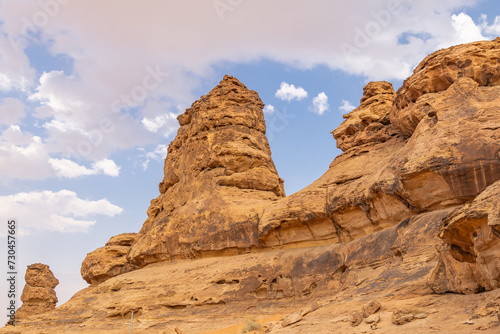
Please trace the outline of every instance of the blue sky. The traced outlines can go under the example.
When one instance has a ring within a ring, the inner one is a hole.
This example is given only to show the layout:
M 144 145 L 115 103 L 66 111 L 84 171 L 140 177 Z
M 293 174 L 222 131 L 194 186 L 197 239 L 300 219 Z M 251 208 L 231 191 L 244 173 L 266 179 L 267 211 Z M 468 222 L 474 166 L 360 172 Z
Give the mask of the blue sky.
M 273 158 L 288 195 L 300 190 L 322 175 L 339 152 L 330 132 L 341 123 L 343 114 L 359 104 L 363 86 L 371 80 L 388 80 L 397 90 L 419 61 L 432 51 L 460 43 L 495 38 L 500 34 L 500 5 L 495 1 L 464 0 L 424 1 L 386 0 L 364 1 L 206 0 L 137 2 L 125 0 L 76 2 L 68 0 L 0 1 L 0 187 L 1 245 L 5 245 L 6 220 L 11 217 L 19 219 L 19 264 L 23 271 L 27 264 L 41 262 L 49 265 L 61 283 L 56 290 L 61 303 L 86 285 L 79 273 L 81 263 L 87 253 L 103 245 L 111 236 L 125 232 L 137 232 L 144 222 L 149 201 L 157 196 L 167 147 L 178 127 L 175 117 L 215 86 L 227 74 L 235 76 L 249 88 L 257 91 L 266 106 L 266 119 Z

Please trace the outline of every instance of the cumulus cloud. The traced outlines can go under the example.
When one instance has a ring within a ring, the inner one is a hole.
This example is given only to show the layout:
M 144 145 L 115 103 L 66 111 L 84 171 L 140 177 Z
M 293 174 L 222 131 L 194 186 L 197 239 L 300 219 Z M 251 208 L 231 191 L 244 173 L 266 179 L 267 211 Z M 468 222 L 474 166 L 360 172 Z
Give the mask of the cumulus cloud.
M 25 110 L 25 106 L 23 102 L 18 99 L 12 98 L 4 98 L 0 103 L 0 125 L 7 125 L 18 124 L 21 119 L 23 119 L 26 113 Z
M 275 96 L 276 97 L 282 100 L 285 100 L 289 102 L 292 100 L 301 100 L 307 97 L 308 95 L 307 91 L 305 90 L 301 87 L 295 87 L 295 85 L 286 83 L 287 82 L 282 82 L 279 89 L 276 91 Z
M 25 177 L 51 175 L 52 168 L 48 163 L 48 158 L 58 159 L 76 156 L 85 162 L 106 160 L 112 152 L 158 144 L 161 137 L 172 135 L 177 127 L 172 115 L 152 106 L 151 100 L 164 105 L 189 105 L 198 97 L 199 89 L 208 78 L 212 79 L 216 66 L 224 62 L 240 63 L 268 59 L 296 68 L 309 69 L 319 65 L 376 80 L 403 79 L 410 74 L 415 65 L 429 53 L 448 44 L 492 37 L 500 31 L 500 18 L 489 25 L 485 18 L 478 24 L 459 10 L 475 4 L 480 0 L 400 1 L 374 0 L 365 4 L 362 12 L 353 1 L 318 1 L 313 4 L 295 0 L 251 1 L 226 11 L 222 20 L 212 1 L 185 0 L 174 5 L 169 1 L 151 0 L 146 3 L 112 0 L 109 6 L 101 6 L 97 0 L 62 2 L 46 24 L 33 26 L 28 32 L 24 16 L 31 24 L 36 14 L 44 11 L 39 0 L 3 1 L 0 19 L 0 92 L 20 92 L 31 97 L 32 115 L 46 131 L 30 137 L 30 143 L 22 145 L 5 144 L 0 150 L 17 158 L 11 161 L 27 164 L 31 170 Z M 36 45 L 50 56 L 67 58 L 71 66 L 53 69 L 33 68 L 41 65 L 29 59 L 29 46 Z M 304 89 L 285 83 L 276 97 L 288 101 L 305 98 L 307 93 Z M 0 173 L 22 177 L 20 173 L 0 161 Z M 415 26 L 419 30 L 403 44 L 397 44 L 401 34 L 415 32 Z M 33 153 L 25 154 L 30 145 L 36 145 L 40 153 L 35 160 Z M 15 118 L 23 130 L 22 116 L 19 112 Z M 297 11 L 308 20 L 296 20 Z M 159 33 L 182 30 L 183 34 Z M 347 55 L 341 45 L 350 47 Z
M 324 92 L 320 92 L 317 96 L 313 98 L 313 107 L 312 111 L 317 114 L 322 116 L 325 111 L 329 110 L 328 97 Z
M 265 106 L 263 110 L 264 113 L 269 114 L 273 114 L 275 110 L 275 107 L 273 105 L 269 104 L 265 105 Z
M 462 12 L 462 13 L 451 15 L 452 22 L 452 26 L 455 32 L 451 43 L 456 44 L 467 43 L 486 39 L 486 37 L 482 35 L 481 27 L 475 24 L 471 17 L 466 14 Z
M 339 106 L 339 110 L 343 112 L 344 113 L 348 113 L 355 109 L 355 106 L 352 105 L 350 101 L 343 99 L 342 100 L 342 104 L 343 105 Z
M 121 213 L 123 209 L 111 203 L 106 199 L 101 199 L 96 201 L 79 198 L 75 192 L 67 190 L 61 190 L 57 192 L 49 191 L 42 191 L 24 192 L 6 196 L 0 196 L 0 215 L 3 217 L 12 217 L 17 218 L 22 229 L 28 233 L 39 231 L 55 231 L 64 233 L 87 232 L 91 226 L 96 223 L 95 216 L 100 215 L 112 217 Z
M 49 154 L 46 147 L 40 136 L 35 136 L 27 132 L 24 134 L 19 126 L 11 126 L 1 133 L 0 140 L 0 181 L 11 178 L 24 179 L 41 179 L 54 174 L 47 162 L 49 158 Z
M 496 16 L 493 21 L 493 22 L 490 26 L 488 23 L 488 18 L 486 14 L 482 14 L 480 20 L 480 25 L 482 32 L 488 36 L 488 37 L 492 38 L 500 36 L 500 16 Z
M 116 165 L 114 161 L 108 159 L 104 159 L 96 162 L 92 164 L 92 168 L 89 169 L 71 160 L 67 159 L 60 159 L 50 158 L 48 161 L 51 166 L 56 172 L 57 175 L 64 178 L 75 178 L 83 176 L 92 175 L 102 174 L 111 176 L 115 177 L 119 175 L 120 167 Z

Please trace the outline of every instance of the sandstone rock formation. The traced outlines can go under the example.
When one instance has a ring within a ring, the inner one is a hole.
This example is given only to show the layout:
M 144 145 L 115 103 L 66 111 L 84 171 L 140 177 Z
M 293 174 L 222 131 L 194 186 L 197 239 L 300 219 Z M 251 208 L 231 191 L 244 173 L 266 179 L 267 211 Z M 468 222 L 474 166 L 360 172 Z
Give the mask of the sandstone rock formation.
M 128 257 L 131 263 L 141 266 L 154 262 L 173 259 L 193 258 L 220 251 L 236 253 L 258 246 L 258 223 L 265 207 L 284 195 L 283 180 L 279 177 L 271 157 L 269 145 L 265 135 L 266 129 L 262 109 L 264 105 L 255 91 L 249 90 L 235 78 L 227 76 L 209 93 L 198 100 L 178 118 L 180 126 L 176 137 L 169 146 L 164 169 L 164 178 L 160 185 L 160 196 L 152 201 L 148 211 L 148 217 L 130 250 Z
M 405 80 L 402 87 L 398 89 L 390 115 L 391 123 L 407 136 L 411 136 L 421 119 L 431 111 L 426 107 L 432 107 L 432 103 L 426 104 L 426 98 L 420 98 L 425 95 L 447 90 L 450 86 L 460 78 L 467 77 L 477 82 L 479 86 L 495 86 L 500 85 L 500 64 L 498 55 L 500 51 L 500 37 L 492 41 L 484 41 L 455 46 L 450 48 L 437 51 L 428 56 L 416 67 L 412 76 Z
M 55 309 L 57 301 L 58 301 L 54 289 L 59 283 L 59 282 L 54 276 L 48 265 L 37 263 L 28 266 L 25 276 L 26 283 L 21 296 L 22 306 L 16 311 L 16 321 L 27 317 L 44 313 Z
M 500 97 L 498 56 L 500 40 L 473 43 L 438 51 L 425 59 L 395 94 L 389 82 L 368 83 L 359 105 L 332 134 L 343 153 L 334 159 L 323 176 L 306 188 L 285 198 L 283 187 L 270 156 L 260 98 L 234 78 L 226 76 L 221 83 L 178 118 L 181 128 L 169 147 L 159 197 L 152 201 L 145 224 L 138 234 L 113 237 L 104 247 L 90 253 L 82 265 L 82 275 L 91 285 L 49 314 L 31 317 L 18 325 L 26 334 L 49 328 L 55 332 L 90 333 L 122 333 L 130 327 L 130 316 L 134 312 L 135 333 L 238 333 L 250 317 L 270 333 L 356 333 L 379 329 L 384 333 L 419 332 L 498 333 L 500 309 Z M 12 328 L 4 328 L 0 333 L 15 333 Z
M 445 292 L 474 293 L 486 290 L 500 289 L 500 181 L 497 181 L 483 192 L 473 201 L 449 215 L 444 222 L 440 237 L 445 241 L 446 245 L 440 249 L 440 262 L 435 270 L 431 281 L 434 291 L 441 293 Z
M 137 267 L 127 261 L 127 254 L 136 237 L 136 233 L 125 233 L 113 237 L 107 242 L 105 246 L 98 249 L 88 254 L 82 263 L 81 274 L 84 280 L 90 284 L 100 283 L 110 278 L 136 269 Z
M 388 113 L 393 103 L 395 93 L 392 85 L 388 82 L 383 81 L 381 82 L 371 82 L 366 85 L 363 90 L 363 96 L 360 102 L 360 106 L 349 113 L 343 116 L 346 120 L 336 129 L 332 133 L 337 142 L 337 147 L 344 151 L 350 148 L 372 142 L 384 142 L 390 139 L 392 135 L 395 135 L 395 131 L 389 126 L 390 122 L 388 117 Z

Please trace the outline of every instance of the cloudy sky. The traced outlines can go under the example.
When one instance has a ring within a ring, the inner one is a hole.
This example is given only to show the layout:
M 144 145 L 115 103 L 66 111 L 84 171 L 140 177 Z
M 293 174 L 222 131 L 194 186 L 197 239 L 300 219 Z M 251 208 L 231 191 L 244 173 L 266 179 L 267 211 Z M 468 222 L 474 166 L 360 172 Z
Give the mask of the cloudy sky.
M 14 217 L 19 221 L 19 265 L 23 276 L 26 265 L 38 262 L 48 264 L 61 282 L 56 290 L 61 303 L 86 285 L 79 273 L 81 263 L 87 253 L 103 245 L 111 236 L 125 232 L 137 232 L 144 222 L 149 201 L 157 196 L 166 150 L 178 127 L 176 116 L 216 85 L 227 74 L 234 75 L 262 98 L 273 157 L 288 194 L 295 193 L 322 175 L 339 152 L 330 133 L 342 122 L 342 115 L 358 105 L 363 86 L 371 80 L 388 80 L 397 89 L 418 63 L 430 52 L 459 43 L 496 38 L 500 32 L 500 4 L 492 0 L 408 0 L 308 1 L 286 0 L 161 0 L 140 1 L 120 0 L 95 1 L 57 0 L 0 0 L 0 186 L 1 248 L 5 248 L 5 232 L 8 219 Z

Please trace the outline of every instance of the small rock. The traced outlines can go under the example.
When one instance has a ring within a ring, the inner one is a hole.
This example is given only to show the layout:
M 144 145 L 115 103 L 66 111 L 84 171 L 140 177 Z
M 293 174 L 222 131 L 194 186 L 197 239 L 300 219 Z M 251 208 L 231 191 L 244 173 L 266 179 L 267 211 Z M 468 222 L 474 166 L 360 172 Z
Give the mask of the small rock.
M 423 319 L 427 317 L 428 315 L 425 313 L 417 313 L 419 314 L 415 314 L 414 317 L 416 319 Z
M 369 324 L 376 323 L 378 323 L 380 320 L 380 315 L 376 314 L 373 314 L 371 315 L 365 319 L 365 322 Z
M 283 320 L 281 324 L 284 327 L 286 327 L 299 321 L 302 319 L 302 315 L 301 315 L 298 313 L 293 313 L 288 315 L 283 319 Z
M 370 326 L 372 330 L 373 330 L 377 329 L 378 323 L 372 323 Z
M 304 316 L 318 309 L 319 308 L 319 304 L 315 301 L 314 300 L 308 307 L 302 311 L 301 310 L 301 315 Z
M 362 309 L 363 317 L 367 318 L 369 316 L 375 313 L 380 309 L 381 305 L 377 300 L 374 300 L 370 302 L 364 305 L 363 305 Z
M 474 323 L 474 321 L 470 320 L 468 320 L 464 322 L 464 324 L 471 325 L 475 324 Z
M 351 326 L 354 327 L 358 326 L 362 321 L 363 319 L 363 315 L 359 312 L 356 311 L 352 313 L 351 316 L 350 323 L 351 321 Z
M 402 325 L 406 323 L 410 322 L 414 319 L 414 315 L 407 310 L 405 309 L 399 309 L 395 311 L 394 311 L 392 315 L 392 322 L 397 325 Z

